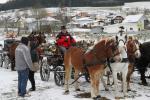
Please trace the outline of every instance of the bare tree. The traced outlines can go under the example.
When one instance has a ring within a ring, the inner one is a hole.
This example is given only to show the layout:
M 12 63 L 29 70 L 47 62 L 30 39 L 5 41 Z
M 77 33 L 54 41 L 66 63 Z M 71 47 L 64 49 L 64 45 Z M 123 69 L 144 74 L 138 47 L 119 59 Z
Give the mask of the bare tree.
M 33 15 L 33 16 L 36 20 L 37 24 L 36 22 L 37 26 L 37 30 L 39 30 L 40 32 L 41 28 L 41 24 L 40 19 L 44 18 L 48 15 L 46 10 L 43 8 L 39 8 L 35 7 L 31 9 L 31 11 Z
M 16 26 L 18 30 L 17 32 L 17 36 L 21 35 L 20 34 L 21 24 L 21 16 L 19 11 L 18 10 L 15 14 L 16 19 L 14 23 L 16 23 Z
M 6 33 L 8 33 L 8 24 L 10 20 L 11 17 L 10 16 L 6 16 L 1 19 L 4 19 L 4 24 Z

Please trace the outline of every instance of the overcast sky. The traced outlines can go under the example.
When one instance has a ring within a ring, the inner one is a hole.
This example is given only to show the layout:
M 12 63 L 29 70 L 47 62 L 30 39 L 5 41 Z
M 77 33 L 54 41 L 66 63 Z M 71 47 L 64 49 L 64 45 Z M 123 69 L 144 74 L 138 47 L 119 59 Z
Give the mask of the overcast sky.
M 0 0 L 0 3 L 5 3 L 9 0 Z

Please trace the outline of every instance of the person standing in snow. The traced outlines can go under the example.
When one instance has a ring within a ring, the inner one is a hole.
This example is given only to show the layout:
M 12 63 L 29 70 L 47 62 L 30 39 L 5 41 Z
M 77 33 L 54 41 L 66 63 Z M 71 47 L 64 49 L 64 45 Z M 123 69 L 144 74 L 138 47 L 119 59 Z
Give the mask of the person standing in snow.
M 17 47 L 15 51 L 15 63 L 16 69 L 18 73 L 18 95 L 22 97 L 29 96 L 30 96 L 27 92 L 26 90 L 28 78 L 29 72 L 30 67 L 31 69 L 32 63 L 31 56 L 29 47 L 28 46 L 29 41 L 27 37 L 22 37 L 21 40 L 21 42 Z
M 39 59 L 38 54 L 36 49 L 38 46 L 38 45 L 35 41 L 31 41 L 30 44 L 31 50 L 30 50 L 32 62 L 35 63 L 37 63 L 38 65 Z M 36 90 L 35 83 L 34 75 L 35 73 L 35 69 L 32 67 L 29 71 L 29 79 L 31 83 L 31 87 L 32 86 L 29 90 L 30 91 L 35 91 Z

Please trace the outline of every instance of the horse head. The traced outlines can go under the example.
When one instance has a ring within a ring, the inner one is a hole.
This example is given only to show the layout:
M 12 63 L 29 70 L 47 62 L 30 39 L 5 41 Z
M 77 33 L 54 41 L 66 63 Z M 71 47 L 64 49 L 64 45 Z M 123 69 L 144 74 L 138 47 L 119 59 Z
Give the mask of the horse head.
M 114 38 L 108 38 L 100 40 L 100 42 L 99 42 L 95 45 L 91 51 L 93 51 L 95 55 L 98 59 L 103 59 L 110 58 L 117 54 L 118 54 L 119 51 L 117 46 L 116 41 Z
M 111 38 L 107 40 L 105 44 L 105 49 L 106 47 L 105 51 L 108 59 L 109 58 L 114 57 L 117 53 L 118 55 L 119 50 L 115 39 L 113 38 Z
M 117 52 L 119 53 L 113 56 L 115 57 L 111 58 L 116 62 L 121 62 L 128 59 L 127 58 L 126 46 L 124 42 L 125 41 L 119 41 L 117 45 L 118 45 L 119 52 Z
M 45 37 L 44 33 L 39 33 L 37 36 L 38 42 L 39 44 L 46 43 L 46 35 Z
M 141 54 L 139 49 L 140 45 L 137 39 L 134 39 L 134 38 L 130 36 L 128 39 L 127 43 L 126 44 L 127 49 L 127 53 L 129 61 L 133 61 L 136 59 L 134 58 L 138 58 L 142 55 Z
M 30 42 L 33 42 L 37 44 L 37 45 L 41 45 L 42 43 L 46 43 L 46 35 L 45 37 L 44 33 L 37 33 L 33 32 L 35 33 L 32 32 L 28 37 Z

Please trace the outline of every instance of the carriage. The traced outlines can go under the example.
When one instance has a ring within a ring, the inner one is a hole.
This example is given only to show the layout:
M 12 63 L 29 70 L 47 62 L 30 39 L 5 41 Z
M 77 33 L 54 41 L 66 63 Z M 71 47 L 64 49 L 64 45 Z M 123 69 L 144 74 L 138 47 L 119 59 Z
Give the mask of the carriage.
M 65 68 L 64 65 L 64 56 L 60 51 L 57 45 L 53 44 L 51 44 L 48 46 L 49 47 L 44 49 L 44 53 L 43 53 L 39 56 L 42 58 L 40 62 L 41 62 L 40 65 L 40 76 L 42 81 L 48 81 L 50 77 L 50 73 L 53 72 L 54 72 L 54 79 L 55 83 L 57 86 L 61 86 L 64 85 Z M 89 82 L 89 74 L 87 73 L 81 73 L 79 77 L 84 76 L 86 81 Z M 72 69 L 71 79 L 72 78 L 73 80 L 74 76 L 74 69 Z M 81 47 L 87 45 L 85 42 L 83 46 L 81 43 L 78 43 Z M 75 82 L 70 83 L 72 84 Z
M 56 85 L 60 86 L 63 85 L 64 81 L 63 83 L 63 79 L 61 79 L 61 77 L 63 78 L 64 76 L 64 69 L 63 60 L 63 56 L 60 54 L 56 53 L 56 48 L 53 48 L 56 46 L 52 45 L 49 49 L 46 50 L 44 47 L 44 52 L 39 56 L 43 59 L 41 59 L 40 68 L 40 72 L 41 80 L 44 81 L 48 81 L 50 77 L 50 73 L 53 72 L 54 72 L 54 78 Z

